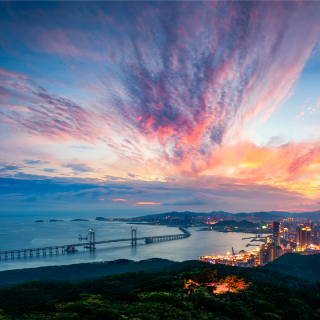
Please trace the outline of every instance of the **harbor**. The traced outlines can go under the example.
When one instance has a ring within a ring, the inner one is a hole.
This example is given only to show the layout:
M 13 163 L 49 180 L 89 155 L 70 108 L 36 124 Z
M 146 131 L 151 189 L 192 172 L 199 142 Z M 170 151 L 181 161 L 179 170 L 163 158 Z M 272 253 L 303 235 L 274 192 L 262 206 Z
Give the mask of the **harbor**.
M 201 261 L 206 262 L 212 264 L 221 264 L 233 266 L 244 267 L 253 267 L 257 266 L 257 262 L 259 258 L 259 249 L 251 251 L 245 251 L 243 250 L 238 253 L 234 253 L 233 247 L 230 254 L 228 251 L 226 255 L 216 255 L 212 254 L 211 256 L 200 256 L 198 259 Z

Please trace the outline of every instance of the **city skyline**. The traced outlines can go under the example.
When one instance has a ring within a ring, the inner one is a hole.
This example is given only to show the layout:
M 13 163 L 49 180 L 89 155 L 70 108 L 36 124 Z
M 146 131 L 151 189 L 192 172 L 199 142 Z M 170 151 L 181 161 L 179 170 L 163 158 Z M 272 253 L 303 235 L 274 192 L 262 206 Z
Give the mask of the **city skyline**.
M 320 2 L 140 2 L 48 3 L 28 2 L 22 3 L 2 2 L 0 13 L 0 133 L 0 203 L 5 213 L 38 212 L 108 212 L 127 216 L 174 211 L 208 212 L 221 210 L 233 213 L 276 210 L 295 212 L 319 210 L 320 121 L 320 54 L 319 50 Z

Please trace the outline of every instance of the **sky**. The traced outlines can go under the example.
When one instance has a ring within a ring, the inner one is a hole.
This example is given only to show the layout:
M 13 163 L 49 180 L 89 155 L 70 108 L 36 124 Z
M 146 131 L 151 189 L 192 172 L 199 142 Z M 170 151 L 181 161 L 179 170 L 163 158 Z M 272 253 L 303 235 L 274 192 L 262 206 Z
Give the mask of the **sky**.
M 320 2 L 247 2 L 53 2 L 0 2 L 0 204 L 4 215 L 22 214 L 57 215 L 62 213 L 125 216 L 181 211 L 209 212 L 213 211 L 246 212 L 274 210 L 296 212 L 320 210 Z

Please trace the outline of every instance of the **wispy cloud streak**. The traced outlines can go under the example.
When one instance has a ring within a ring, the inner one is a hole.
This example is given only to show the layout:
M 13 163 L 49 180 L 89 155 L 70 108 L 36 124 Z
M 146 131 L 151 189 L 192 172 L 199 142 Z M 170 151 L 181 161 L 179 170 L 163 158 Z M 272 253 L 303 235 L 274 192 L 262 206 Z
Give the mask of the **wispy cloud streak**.
M 56 195 L 57 199 L 82 199 L 103 204 L 148 206 L 152 205 L 227 205 L 249 197 L 276 199 L 299 206 L 294 197 L 301 196 L 298 201 L 312 206 L 318 198 L 320 155 L 319 139 L 282 142 L 275 139 L 273 144 L 254 143 L 255 128 L 261 126 L 292 95 L 306 64 L 319 44 L 320 16 L 320 2 L 215 1 L 211 2 L 104 2 L 0 4 L 0 55 L 5 58 L 0 62 L 0 138 L 1 176 L 22 179 L 32 179 L 45 172 L 51 177 L 85 177 L 120 186 L 125 183 L 140 186 L 132 191 L 115 187 L 74 190 Z M 174 193 L 172 197 L 161 196 L 160 188 L 149 196 L 145 196 L 147 187 L 154 184 L 181 188 L 187 185 L 193 190 L 184 194 Z M 320 98 L 315 104 L 299 111 L 299 125 L 307 114 L 315 118 Z
M 48 17 L 50 26 L 39 33 L 35 27 L 29 28 L 36 36 L 36 42 L 25 40 L 33 50 L 81 59 L 86 58 L 97 64 L 97 57 L 106 57 L 105 72 L 96 73 L 95 85 L 87 84 L 97 93 L 91 102 L 77 103 L 61 95 L 52 94 L 29 77 L 1 70 L 1 86 L 2 100 L 7 106 L 7 110 L 2 111 L 2 121 L 33 134 L 43 135 L 53 139 L 79 139 L 93 143 L 103 141 L 123 159 L 142 162 L 152 158 L 156 161 L 166 161 L 168 165 L 180 166 L 182 171 L 198 173 L 203 170 L 216 148 L 232 138 L 241 131 L 245 123 L 262 112 L 263 120 L 284 101 L 318 40 L 319 20 L 316 13 L 317 3 L 282 2 L 271 5 L 267 2 L 190 2 L 186 3 L 150 3 L 145 6 L 126 4 L 122 9 L 122 17 L 117 5 L 110 6 L 108 14 L 105 6 L 95 6 L 86 20 L 101 28 L 85 29 L 74 29 L 67 23 L 65 27 L 52 25 L 52 17 Z M 112 131 L 130 143 L 124 144 L 108 139 Z M 70 19 L 76 24 L 83 16 L 79 9 L 78 16 Z M 131 150 L 133 142 L 140 147 L 140 152 Z M 149 147 L 149 154 L 143 151 Z M 13 102 L 19 102 L 20 108 Z
M 94 119 L 85 108 L 81 107 L 69 99 L 63 96 L 49 93 L 46 89 L 36 84 L 34 80 L 23 75 L 10 72 L 6 70 L 0 69 L 0 101 L 2 105 L 0 112 L 1 118 L 1 122 L 12 126 L 30 134 L 44 136 L 53 139 L 62 139 L 69 138 L 93 142 L 99 133 L 92 122 Z
M 312 7 L 302 3 L 276 3 L 277 10 L 268 3 L 233 2 L 223 3 L 202 3 L 172 4 L 161 7 L 150 15 L 143 13 L 137 17 L 136 28 L 128 31 L 131 39 L 127 44 L 126 52 L 120 55 L 119 62 L 122 69 L 113 76 L 113 82 L 107 81 L 111 104 L 126 124 L 145 138 L 158 144 L 167 160 L 177 165 L 187 162 L 197 173 L 197 160 L 208 155 L 229 138 L 240 132 L 244 123 L 261 112 L 265 112 L 264 119 L 285 100 L 318 39 L 319 22 L 312 13 Z

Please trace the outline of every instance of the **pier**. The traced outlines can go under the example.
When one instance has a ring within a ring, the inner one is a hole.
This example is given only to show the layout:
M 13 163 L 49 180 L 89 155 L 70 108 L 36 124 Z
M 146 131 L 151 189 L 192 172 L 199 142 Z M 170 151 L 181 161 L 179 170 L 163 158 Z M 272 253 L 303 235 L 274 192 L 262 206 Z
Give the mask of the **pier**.
M 83 247 L 92 250 L 96 250 L 96 245 L 109 243 L 122 242 L 130 241 L 133 246 L 137 245 L 137 241 L 143 241 L 146 243 L 150 243 L 175 240 L 187 238 L 192 234 L 185 229 L 179 226 L 179 229 L 183 232 L 182 234 L 168 235 L 159 236 L 143 237 L 137 237 L 137 228 L 131 228 L 131 238 L 127 238 L 111 240 L 95 241 L 95 234 L 94 230 L 90 230 L 88 236 L 90 233 L 90 241 L 88 242 L 70 244 L 64 245 L 54 246 L 50 246 L 38 248 L 26 249 L 10 250 L 0 251 L 0 260 L 3 258 L 27 257 L 28 256 L 32 257 L 34 255 L 49 255 L 63 253 L 74 252 L 78 251 L 75 247 Z

